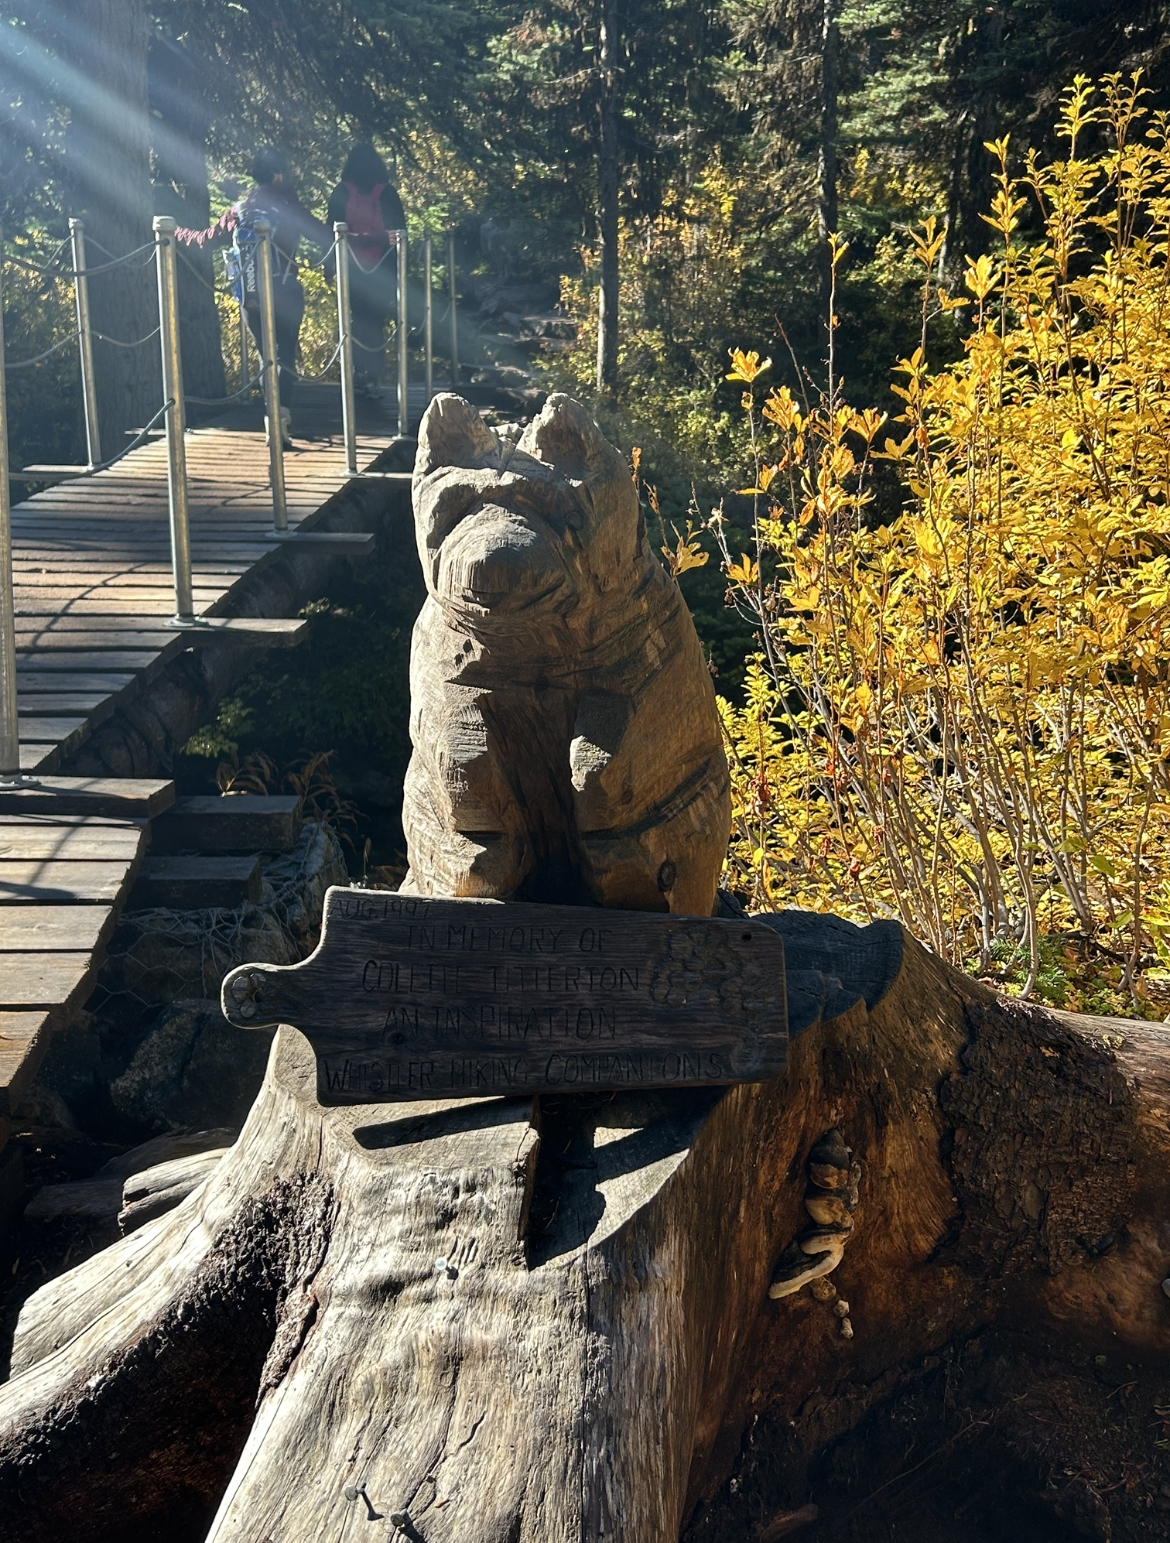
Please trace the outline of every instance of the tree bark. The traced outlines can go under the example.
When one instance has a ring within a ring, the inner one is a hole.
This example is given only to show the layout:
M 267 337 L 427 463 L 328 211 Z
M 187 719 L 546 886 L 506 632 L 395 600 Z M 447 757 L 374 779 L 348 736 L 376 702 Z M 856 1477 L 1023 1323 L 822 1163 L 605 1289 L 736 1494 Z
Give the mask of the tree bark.
M 203 229 L 211 220 L 205 149 L 209 123 L 205 69 L 182 45 L 156 34 L 150 41 L 148 72 L 154 170 L 153 213 L 172 215 L 181 227 Z M 194 248 L 180 249 L 177 270 L 184 387 L 192 395 L 212 398 L 227 394 L 219 315 L 214 298 L 215 276 L 214 254 Z
M 966 255 L 976 256 L 987 249 L 990 230 L 982 216 L 990 209 L 994 188 L 994 163 L 985 145 L 996 137 L 999 126 L 999 77 L 1002 67 L 1005 14 L 1000 4 L 988 4 L 975 11 L 955 53 L 955 77 L 966 84 L 964 104 L 956 116 L 948 206 L 948 252 L 953 260 Z
M 821 98 L 817 182 L 818 267 L 822 315 L 828 317 L 832 301 L 832 276 L 828 240 L 838 229 L 838 158 L 837 153 L 839 74 L 839 41 L 838 0 L 823 0 L 821 38 Z
M 794 1040 L 786 1076 L 717 1092 L 325 1109 L 316 1102 L 313 1060 L 299 1034 L 280 1030 L 263 1090 L 238 1141 L 205 1184 L 179 1206 L 35 1294 L 18 1322 L 11 1383 L 0 1389 L 0 1527 L 27 1540 L 181 1537 L 300 1543 L 379 1536 L 369 1513 L 431 1543 L 473 1539 L 550 1543 L 613 1538 L 672 1543 L 697 1505 L 699 1537 L 753 1536 L 751 1527 L 701 1532 L 749 1422 L 763 1410 L 811 1453 L 860 1422 L 911 1362 L 994 1320 L 1043 1329 L 1082 1359 L 1081 1338 L 1104 1334 L 1127 1360 L 1166 1356 L 1170 1316 L 1162 1290 L 1170 1096 L 1164 1029 L 1010 1007 L 884 923 L 862 930 L 832 919 L 782 912 Z M 850 1226 L 810 1227 L 819 1151 L 835 1128 L 862 1168 Z M 814 1265 L 834 1231 L 835 1281 L 851 1306 L 853 1339 L 809 1286 L 770 1300 L 772 1273 L 795 1237 Z
M 145 0 L 78 0 L 56 17 L 56 40 L 66 68 L 61 91 L 71 110 L 65 157 L 71 212 L 85 215 L 91 269 L 152 241 L 147 56 L 149 22 Z M 100 339 L 94 342 L 98 401 L 103 454 L 109 457 L 125 445 L 125 429 L 142 426 L 162 406 L 160 356 L 157 339 L 129 349 Z M 141 339 L 158 326 L 157 290 L 153 266 L 146 255 L 92 278 L 88 289 L 94 331 L 124 343 Z
M 597 387 L 600 392 L 612 390 L 617 381 L 620 284 L 618 246 L 619 221 L 618 212 L 619 174 L 618 135 L 619 53 L 620 47 L 616 0 L 602 0 L 599 42 L 599 64 L 601 91 L 599 113 L 598 205 L 600 254 L 599 319 L 597 368 Z

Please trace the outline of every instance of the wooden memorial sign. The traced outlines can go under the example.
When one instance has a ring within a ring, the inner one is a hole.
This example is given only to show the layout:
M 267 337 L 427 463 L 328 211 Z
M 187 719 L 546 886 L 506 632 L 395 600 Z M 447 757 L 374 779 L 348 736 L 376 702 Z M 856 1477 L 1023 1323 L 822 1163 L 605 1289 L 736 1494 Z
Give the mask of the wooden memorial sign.
M 290 1024 L 306 1035 L 316 1052 L 319 1099 L 326 1104 L 718 1084 L 768 1079 L 786 1062 L 787 1033 L 784 952 L 781 937 L 759 922 L 603 909 L 429 898 L 337 886 L 327 891 L 321 941 L 312 955 L 297 966 L 244 965 L 228 973 L 222 986 L 223 1011 L 241 1029 Z

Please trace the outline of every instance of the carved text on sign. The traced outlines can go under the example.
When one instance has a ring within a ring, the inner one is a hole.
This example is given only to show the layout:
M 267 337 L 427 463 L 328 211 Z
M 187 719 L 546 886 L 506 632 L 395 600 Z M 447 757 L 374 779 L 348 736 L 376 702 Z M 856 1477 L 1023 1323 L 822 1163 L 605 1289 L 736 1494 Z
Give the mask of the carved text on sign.
M 434 899 L 338 887 L 327 892 L 322 942 L 310 958 L 295 967 L 249 965 L 232 972 L 224 981 L 224 1012 L 240 1028 L 290 1023 L 306 1034 L 317 1052 L 319 1096 L 329 1103 L 546 1091 L 716 1084 L 769 1077 L 783 1065 L 786 1041 L 783 947 L 778 935 L 760 923 L 575 907 Z

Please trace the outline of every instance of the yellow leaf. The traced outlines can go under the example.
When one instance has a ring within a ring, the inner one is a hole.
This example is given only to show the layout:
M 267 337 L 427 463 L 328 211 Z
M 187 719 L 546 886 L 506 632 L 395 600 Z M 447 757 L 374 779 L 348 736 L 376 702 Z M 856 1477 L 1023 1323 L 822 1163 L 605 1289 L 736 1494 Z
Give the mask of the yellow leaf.
M 899 442 L 887 437 L 884 442 L 883 451 L 881 452 L 882 458 L 897 460 L 902 459 L 913 444 L 915 437 L 913 431 L 903 440 Z
M 774 479 L 778 468 L 774 466 L 763 466 L 760 471 L 758 484 L 751 487 L 737 490 L 739 496 L 752 496 L 766 494 L 770 485 Z
M 730 349 L 729 353 L 732 361 L 732 370 L 724 377 L 729 381 L 740 381 L 750 386 L 758 376 L 771 368 L 771 358 L 761 361 L 758 352 L 754 350 L 745 353 L 742 349 Z
M 726 570 L 728 577 L 734 582 L 746 587 L 755 587 L 759 580 L 759 571 L 758 566 L 748 554 L 741 554 L 741 562 L 728 564 Z
M 664 544 L 661 550 L 671 573 L 676 579 L 683 573 L 707 564 L 710 554 L 701 548 L 698 536 L 694 530 L 692 521 L 688 520 L 684 534 L 680 534 L 672 524 L 670 530 L 676 542 L 674 549 Z
M 792 397 L 787 387 L 782 386 L 774 391 L 764 404 L 762 411 L 765 418 L 772 422 L 783 431 L 791 429 L 799 420 L 799 415 Z

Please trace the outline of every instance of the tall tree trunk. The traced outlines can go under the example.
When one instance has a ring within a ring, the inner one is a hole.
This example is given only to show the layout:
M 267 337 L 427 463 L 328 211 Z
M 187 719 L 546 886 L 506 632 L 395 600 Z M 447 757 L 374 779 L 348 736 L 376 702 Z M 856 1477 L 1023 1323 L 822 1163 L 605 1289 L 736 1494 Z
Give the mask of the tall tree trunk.
M 828 238 L 838 230 L 838 158 L 837 153 L 839 74 L 839 43 L 838 0 L 822 0 L 820 134 L 819 138 L 817 200 L 818 266 L 822 315 L 827 318 L 831 301 L 832 277 Z
M 954 242 L 947 242 L 955 259 L 985 252 L 990 231 L 982 217 L 990 208 L 994 187 L 992 158 L 984 146 L 998 135 L 999 84 L 1005 23 L 1004 9 L 998 4 L 989 4 L 976 12 L 956 57 L 956 70 L 965 89 L 966 100 L 956 135 L 950 204 L 954 207 Z
M 211 220 L 205 148 L 209 122 L 202 66 L 186 49 L 171 40 L 154 35 L 149 49 L 148 74 L 154 169 L 154 212 L 172 215 L 181 227 L 204 228 Z M 180 248 L 177 268 L 184 388 L 190 394 L 210 398 L 226 394 L 226 383 L 219 316 L 214 297 L 215 271 L 214 254 L 191 248 Z
M 66 138 L 66 168 L 72 212 L 85 214 L 91 268 L 108 261 L 105 250 L 118 256 L 152 241 L 147 57 L 149 21 L 145 0 L 74 0 L 55 17 L 59 50 L 67 68 L 61 87 L 72 114 Z M 158 341 L 130 349 L 99 340 L 94 346 L 103 455 L 122 449 L 126 429 L 144 424 L 162 404 Z M 157 290 L 154 269 L 145 255 L 90 280 L 90 304 L 94 331 L 123 342 L 134 342 L 157 327 Z
M 599 391 L 608 391 L 617 383 L 619 300 L 618 217 L 619 160 L 618 155 L 618 61 L 619 49 L 617 0 L 601 0 L 599 61 L 601 80 L 598 191 L 601 270 L 600 277 L 597 383 Z

